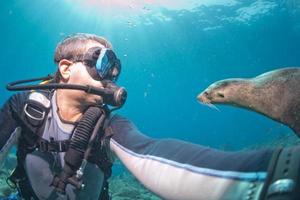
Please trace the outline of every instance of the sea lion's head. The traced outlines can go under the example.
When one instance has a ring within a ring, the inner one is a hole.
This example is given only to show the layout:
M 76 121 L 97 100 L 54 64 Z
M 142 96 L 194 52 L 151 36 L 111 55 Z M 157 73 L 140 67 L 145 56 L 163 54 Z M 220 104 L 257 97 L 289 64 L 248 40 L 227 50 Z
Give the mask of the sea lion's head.
M 283 68 L 267 72 L 252 78 L 240 79 L 227 79 L 216 82 L 211 85 L 197 96 L 198 101 L 211 107 L 215 106 L 212 104 L 223 104 L 230 105 L 250 110 L 264 115 L 274 120 L 287 125 L 295 131 L 300 138 L 300 103 L 299 98 L 300 94 L 299 90 L 300 82 L 300 67 L 291 67 L 289 68 Z
M 227 79 L 219 81 L 218 81 L 212 84 L 206 89 L 197 96 L 198 101 L 205 104 L 232 104 L 233 100 L 237 97 L 237 92 L 240 91 L 241 86 L 245 84 L 245 83 L 244 79 Z

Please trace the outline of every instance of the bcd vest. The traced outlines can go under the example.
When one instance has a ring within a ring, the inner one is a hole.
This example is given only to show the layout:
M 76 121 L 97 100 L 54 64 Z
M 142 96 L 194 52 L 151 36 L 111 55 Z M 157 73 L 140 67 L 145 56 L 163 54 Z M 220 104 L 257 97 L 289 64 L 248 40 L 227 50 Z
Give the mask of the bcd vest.
M 17 156 L 17 166 L 10 177 L 9 176 L 8 181 L 17 187 L 23 199 L 37 199 L 29 183 L 29 181 L 24 168 L 24 163 L 26 155 L 37 149 L 43 152 L 68 152 L 70 144 L 70 140 L 55 141 L 53 140 L 48 141 L 42 138 L 42 135 L 44 131 L 45 123 L 48 114 L 51 108 L 51 100 L 53 93 L 52 91 L 35 91 L 30 93 L 24 107 L 23 111 L 19 117 L 22 128 L 22 133 L 18 141 Z M 104 173 L 104 180 L 101 194 L 98 200 L 105 200 L 109 199 L 107 179 L 111 176 L 112 171 L 111 170 L 112 164 L 107 155 L 105 147 L 102 145 L 108 138 L 112 136 L 112 132 L 110 128 L 106 126 L 109 121 L 108 116 L 103 126 L 99 130 L 101 138 L 97 138 L 97 142 L 93 145 L 88 161 L 97 165 Z M 104 106 L 100 108 L 104 110 L 109 114 L 109 110 Z M 68 160 L 71 162 L 77 163 L 82 161 L 76 160 L 72 161 Z M 93 117 L 89 116 L 88 118 L 92 119 Z M 78 160 L 78 155 L 77 158 L 73 158 Z M 79 122 L 76 126 L 81 123 Z

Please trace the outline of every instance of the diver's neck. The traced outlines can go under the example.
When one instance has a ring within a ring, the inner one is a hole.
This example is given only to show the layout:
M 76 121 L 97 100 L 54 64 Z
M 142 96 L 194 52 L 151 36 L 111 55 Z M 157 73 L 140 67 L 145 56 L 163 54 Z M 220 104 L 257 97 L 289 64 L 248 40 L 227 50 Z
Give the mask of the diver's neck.
M 71 122 L 76 122 L 82 115 L 85 109 L 84 109 L 82 105 L 78 99 L 74 98 L 74 94 L 73 93 L 66 90 L 57 90 L 56 93 L 56 103 L 58 110 L 57 109 L 58 114 L 63 120 Z

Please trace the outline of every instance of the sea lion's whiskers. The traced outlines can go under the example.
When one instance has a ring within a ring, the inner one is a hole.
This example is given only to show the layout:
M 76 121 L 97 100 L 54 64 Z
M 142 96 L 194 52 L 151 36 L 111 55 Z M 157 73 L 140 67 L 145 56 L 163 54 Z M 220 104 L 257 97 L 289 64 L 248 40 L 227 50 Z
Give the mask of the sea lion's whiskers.
M 199 101 L 200 104 L 206 106 L 207 106 L 212 109 L 217 110 L 219 112 L 221 112 L 219 108 L 218 108 L 214 105 L 209 102 L 203 102 Z
M 219 108 L 218 108 L 214 105 L 210 103 L 207 103 L 206 105 L 211 108 L 218 111 L 219 112 L 221 112 Z

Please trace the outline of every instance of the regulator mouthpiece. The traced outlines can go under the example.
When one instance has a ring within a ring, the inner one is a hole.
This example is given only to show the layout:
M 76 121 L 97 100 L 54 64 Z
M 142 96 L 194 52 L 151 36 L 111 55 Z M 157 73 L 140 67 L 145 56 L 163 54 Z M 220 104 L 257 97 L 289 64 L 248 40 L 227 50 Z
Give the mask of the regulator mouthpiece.
M 122 106 L 125 102 L 127 98 L 127 92 L 124 87 L 120 87 L 116 85 L 116 84 L 111 81 L 103 81 L 104 87 L 106 89 L 107 93 L 104 95 L 102 95 L 103 99 L 103 102 L 110 105 L 118 107 Z

